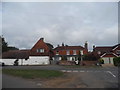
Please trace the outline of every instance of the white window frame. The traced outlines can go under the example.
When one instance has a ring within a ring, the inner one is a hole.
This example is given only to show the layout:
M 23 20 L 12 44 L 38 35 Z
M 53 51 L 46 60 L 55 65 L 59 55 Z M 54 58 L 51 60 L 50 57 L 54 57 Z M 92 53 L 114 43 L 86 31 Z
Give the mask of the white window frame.
M 68 50 L 67 49 L 66 55 L 70 55 L 70 51 Z
M 74 51 L 73 49 L 73 55 L 76 55 L 77 54 L 75 49 Z
M 59 51 L 56 51 L 56 55 L 59 55 Z
M 38 54 L 39 53 L 44 53 L 46 51 L 42 48 L 36 50 Z
M 83 50 L 80 50 L 80 54 L 83 55 Z
M 100 55 L 101 53 L 101 51 L 96 52 Z

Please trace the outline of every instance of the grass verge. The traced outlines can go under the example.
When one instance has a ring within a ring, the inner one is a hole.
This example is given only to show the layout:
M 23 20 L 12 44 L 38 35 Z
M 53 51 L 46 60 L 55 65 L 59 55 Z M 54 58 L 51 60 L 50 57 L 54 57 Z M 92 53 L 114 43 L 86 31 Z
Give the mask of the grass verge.
M 4 69 L 3 68 L 2 73 L 15 76 L 19 76 L 19 77 L 32 79 L 37 78 L 49 78 L 62 76 L 64 73 L 59 71 L 51 70 L 28 70 L 14 69 Z

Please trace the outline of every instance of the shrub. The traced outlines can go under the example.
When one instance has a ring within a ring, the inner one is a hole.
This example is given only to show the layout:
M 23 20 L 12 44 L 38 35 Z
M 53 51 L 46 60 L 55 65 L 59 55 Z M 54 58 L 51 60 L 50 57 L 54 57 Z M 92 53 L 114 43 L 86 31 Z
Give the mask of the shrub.
M 120 57 L 115 57 L 113 60 L 115 66 L 120 66 Z
M 104 60 L 101 58 L 100 57 L 99 62 L 100 64 L 104 64 Z

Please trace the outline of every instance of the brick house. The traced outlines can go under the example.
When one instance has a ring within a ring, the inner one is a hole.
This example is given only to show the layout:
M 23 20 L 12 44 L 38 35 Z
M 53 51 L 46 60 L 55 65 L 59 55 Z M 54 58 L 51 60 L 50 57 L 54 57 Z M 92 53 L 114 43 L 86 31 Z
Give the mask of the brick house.
M 66 45 L 66 47 L 63 43 L 62 46 L 59 46 L 54 49 L 54 60 L 58 61 L 64 59 L 66 59 L 68 61 L 73 61 L 78 60 L 79 56 L 82 55 L 87 54 L 88 53 L 88 49 L 87 42 L 85 43 L 85 47 L 79 46 L 70 46 Z
M 51 44 L 47 43 L 44 42 L 44 38 L 40 38 L 36 44 L 31 48 L 30 53 L 29 59 L 36 64 L 50 64 L 50 59 L 52 58 L 54 54 L 52 50 L 53 46 Z
M 50 64 L 50 60 L 53 56 L 54 54 L 52 50 L 53 46 L 49 43 L 45 43 L 44 40 L 44 38 L 40 38 L 37 42 L 31 49 L 27 50 L 14 50 L 6 52 L 2 54 L 2 61 L 0 62 L 3 62 L 7 65 L 13 65 L 15 60 L 18 59 L 19 63 L 19 65 L 41 65 L 46 64 L 44 65 Z
M 95 46 L 97 47 L 93 46 L 93 52 L 97 54 L 103 59 L 105 64 L 113 64 L 113 58 L 116 57 L 120 56 L 120 44 L 118 44 L 114 46 Z

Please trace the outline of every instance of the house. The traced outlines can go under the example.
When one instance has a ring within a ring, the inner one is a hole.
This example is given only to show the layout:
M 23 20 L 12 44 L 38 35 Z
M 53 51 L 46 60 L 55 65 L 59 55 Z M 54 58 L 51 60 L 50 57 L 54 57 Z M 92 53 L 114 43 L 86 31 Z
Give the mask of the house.
M 93 52 L 98 54 L 104 61 L 104 64 L 113 64 L 113 58 L 115 57 L 119 57 L 120 55 L 120 44 L 116 44 L 118 45 L 110 46 L 95 46 L 97 47 L 93 46 Z
M 23 65 L 26 61 L 28 58 L 29 60 L 29 50 L 9 50 L 8 52 L 4 52 L 2 55 L 2 60 L 0 60 L 2 62 L 6 65 L 14 65 L 14 62 L 17 60 L 19 60 L 19 65 Z
M 16 60 L 18 60 L 19 65 L 45 65 L 50 64 L 50 60 L 53 56 L 54 54 L 52 50 L 53 46 L 49 43 L 45 43 L 44 40 L 44 38 L 40 38 L 34 46 L 29 50 L 13 50 L 6 52 L 5 51 L 2 55 L 2 59 L 1 63 L 2 62 L 6 65 L 13 65 Z
M 54 60 L 59 61 L 60 60 L 64 60 L 62 59 L 66 60 L 65 59 L 68 61 L 74 61 L 78 60 L 80 55 L 83 55 L 88 53 L 88 47 L 87 42 L 86 42 L 84 47 L 80 46 L 70 46 L 62 44 L 62 46 L 59 46 L 54 49 Z
M 31 48 L 30 52 L 29 61 L 31 61 L 32 65 L 34 62 L 35 65 L 46 64 L 50 64 L 50 59 L 52 58 L 54 54 L 52 50 L 53 46 L 51 44 L 47 43 L 44 42 L 44 38 L 40 38 L 40 40 L 38 40 L 38 42 Z

